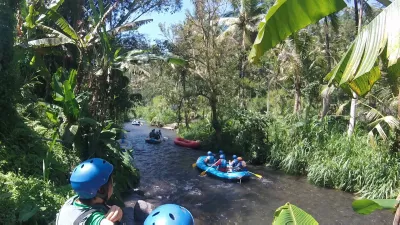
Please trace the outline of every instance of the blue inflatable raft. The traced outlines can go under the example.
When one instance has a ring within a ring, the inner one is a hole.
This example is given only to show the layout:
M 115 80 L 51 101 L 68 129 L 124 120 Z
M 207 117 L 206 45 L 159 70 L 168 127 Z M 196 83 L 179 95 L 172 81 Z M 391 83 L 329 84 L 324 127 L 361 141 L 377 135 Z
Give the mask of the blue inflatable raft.
M 159 144 L 163 141 L 161 139 L 147 138 L 145 140 L 146 143 L 153 144 Z
M 223 179 L 233 180 L 246 179 L 250 177 L 251 175 L 248 171 L 244 171 L 234 172 L 227 173 L 219 171 L 215 168 L 210 168 L 204 161 L 204 159 L 208 156 L 200 156 L 197 161 L 196 164 L 198 168 L 205 171 L 206 170 L 207 170 L 207 174 L 209 174 L 217 177 Z

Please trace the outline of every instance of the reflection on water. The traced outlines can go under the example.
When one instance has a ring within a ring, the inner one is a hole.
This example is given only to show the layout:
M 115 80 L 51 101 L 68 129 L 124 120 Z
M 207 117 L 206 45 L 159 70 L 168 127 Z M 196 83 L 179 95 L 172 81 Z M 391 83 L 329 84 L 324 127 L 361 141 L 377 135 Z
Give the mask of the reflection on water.
M 319 188 L 308 183 L 304 177 L 289 176 L 277 171 L 265 168 L 261 166 L 251 167 L 251 171 L 263 175 L 263 180 L 253 178 L 246 182 L 229 182 L 208 176 L 204 177 L 199 176 L 200 172 L 191 167 L 198 157 L 206 154 L 202 151 L 188 149 L 174 145 L 173 140 L 176 135 L 173 131 L 162 130 L 163 134 L 166 139 L 163 143 L 156 145 L 147 144 L 143 141 L 152 128 L 145 125 L 140 127 L 125 123 L 125 129 L 132 131 L 127 134 L 127 139 L 133 141 L 135 162 L 140 171 L 141 177 L 141 183 L 139 189 L 145 192 L 145 198 L 156 204 L 174 203 L 182 205 L 190 210 L 195 218 L 196 225 L 221 224 L 231 224 L 258 225 L 271 224 L 275 210 L 287 202 L 294 204 L 307 211 L 322 224 L 364 225 L 391 224 L 393 216 L 390 212 L 376 212 L 371 215 L 365 216 L 357 215 L 351 209 L 352 195 L 341 191 Z

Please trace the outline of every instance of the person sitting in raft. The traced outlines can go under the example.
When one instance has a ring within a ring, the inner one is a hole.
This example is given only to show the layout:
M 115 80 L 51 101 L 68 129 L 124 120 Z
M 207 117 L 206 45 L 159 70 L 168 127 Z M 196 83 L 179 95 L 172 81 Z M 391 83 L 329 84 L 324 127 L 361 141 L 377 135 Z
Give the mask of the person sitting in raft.
M 228 164 L 225 158 L 225 155 L 223 154 L 219 157 L 220 159 L 214 164 L 217 166 L 219 171 L 223 172 L 227 172 L 227 168 Z
M 213 153 L 210 151 L 208 151 L 207 154 L 208 155 L 204 160 L 205 163 L 209 166 L 213 165 L 215 163 L 215 159 Z
M 219 150 L 219 155 L 218 155 L 214 157 L 218 160 L 220 155 L 223 155 L 224 154 L 223 150 Z
M 149 134 L 149 138 L 155 138 L 156 137 L 156 133 L 154 128 Z
M 229 165 L 233 167 L 236 167 L 239 161 L 237 160 L 237 156 L 235 155 L 232 156 L 233 160 L 231 161 L 229 161 Z
M 162 138 L 162 134 L 160 129 L 157 133 L 157 137 L 159 137 L 156 139 L 161 139 Z
M 245 162 L 242 158 L 243 157 L 239 157 L 237 158 L 238 162 L 238 163 L 234 168 L 235 171 L 247 171 L 247 166 Z
M 127 224 L 133 224 L 134 221 L 129 221 L 128 211 L 122 209 L 116 205 L 110 206 L 106 205 L 106 201 L 109 200 L 113 192 L 113 178 L 112 180 L 113 165 L 105 160 L 98 158 L 93 158 L 85 161 L 80 164 L 74 169 L 70 178 L 70 182 L 73 190 L 75 191 L 77 195 L 67 200 L 57 215 L 56 225 L 71 225 L 75 224 L 90 225 L 112 225 L 117 222 L 124 222 Z M 125 217 L 123 212 L 127 212 Z M 133 208 L 131 208 L 133 214 Z

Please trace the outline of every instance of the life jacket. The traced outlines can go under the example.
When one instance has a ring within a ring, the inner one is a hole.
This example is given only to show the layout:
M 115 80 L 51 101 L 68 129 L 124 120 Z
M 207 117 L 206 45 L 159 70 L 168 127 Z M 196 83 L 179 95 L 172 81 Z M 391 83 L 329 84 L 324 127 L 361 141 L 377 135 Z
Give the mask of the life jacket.
M 210 166 L 216 162 L 215 158 L 213 157 L 215 156 L 207 156 L 206 160 L 207 158 L 207 164 L 211 164 L 208 166 Z
M 91 208 L 85 209 L 81 207 L 76 206 L 73 204 L 76 199 L 78 199 L 78 196 L 74 196 L 66 201 L 66 202 L 62 207 L 57 215 L 56 220 L 56 225 L 85 225 L 86 222 L 89 217 L 95 212 L 102 212 L 105 214 L 109 211 L 108 207 L 102 204 L 98 204 L 93 206 L 88 206 Z
M 239 161 L 237 159 L 233 159 L 232 163 L 232 167 L 236 167 L 238 165 Z
M 219 159 L 221 160 L 221 164 L 218 166 L 221 168 L 227 168 L 227 163 L 226 159 Z
M 243 161 L 239 161 L 236 167 L 237 168 L 241 171 L 247 171 L 247 167 L 244 167 L 243 164 L 244 162 Z

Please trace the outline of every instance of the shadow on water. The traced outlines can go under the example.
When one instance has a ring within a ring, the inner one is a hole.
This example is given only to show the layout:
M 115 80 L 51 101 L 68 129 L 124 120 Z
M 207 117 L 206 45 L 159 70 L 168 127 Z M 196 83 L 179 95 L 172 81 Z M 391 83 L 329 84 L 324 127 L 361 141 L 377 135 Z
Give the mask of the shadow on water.
M 365 225 L 390 224 L 394 216 L 389 212 L 376 212 L 371 215 L 363 216 L 354 213 L 351 207 L 353 195 L 344 192 L 316 187 L 308 183 L 304 177 L 289 176 L 281 172 L 258 166 L 250 167 L 251 171 L 262 175 L 263 179 L 252 178 L 246 182 L 228 182 L 208 176 L 204 177 L 199 176 L 200 172 L 192 167 L 197 158 L 205 153 L 201 151 L 175 146 L 173 140 L 176 136 L 175 132 L 162 129 L 163 135 L 168 139 L 158 145 L 147 144 L 144 140 L 153 128 L 146 125 L 138 127 L 127 123 L 124 128 L 130 131 L 127 138 L 133 142 L 135 162 L 140 171 L 141 177 L 141 183 L 139 189 L 144 191 L 144 198 L 156 205 L 168 203 L 174 203 L 182 205 L 190 210 L 195 218 L 196 225 L 217 224 L 248 224 L 257 225 L 271 224 L 275 210 L 287 202 L 294 204 L 305 210 L 315 217 L 320 224 L 351 225 L 356 224 Z M 126 203 L 131 204 L 133 200 L 127 196 Z

